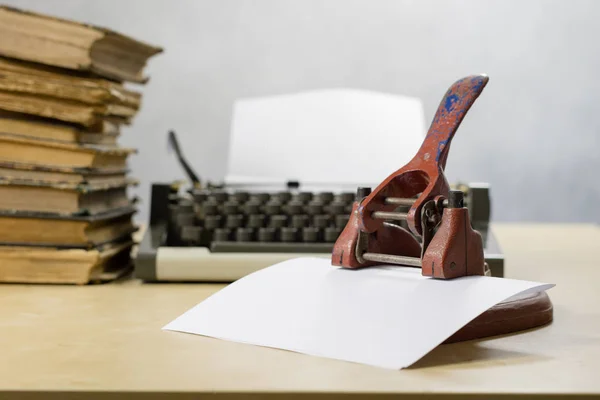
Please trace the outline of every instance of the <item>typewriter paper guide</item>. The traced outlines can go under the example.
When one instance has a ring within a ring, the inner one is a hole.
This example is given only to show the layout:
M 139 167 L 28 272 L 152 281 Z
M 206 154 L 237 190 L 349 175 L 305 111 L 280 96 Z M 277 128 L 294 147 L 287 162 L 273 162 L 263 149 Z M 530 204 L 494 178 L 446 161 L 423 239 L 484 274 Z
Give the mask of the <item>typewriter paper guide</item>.
M 330 89 L 267 97 L 243 99 L 236 101 L 234 107 L 228 159 L 227 183 L 284 183 L 289 180 L 320 184 L 350 184 L 353 192 L 358 184 L 375 185 L 414 157 L 424 138 L 426 129 L 422 102 L 417 98 L 351 89 Z
M 501 301 L 516 295 L 549 289 L 554 285 L 502 278 L 482 277 L 466 277 L 448 281 L 437 280 L 421 276 L 420 269 L 406 267 L 390 266 L 353 270 L 331 267 L 329 259 L 315 258 L 298 258 L 280 263 L 249 275 L 224 288 L 167 325 L 164 329 L 203 335 L 226 340 L 282 349 L 312 355 L 394 369 L 405 368 L 414 363 L 477 316 Z

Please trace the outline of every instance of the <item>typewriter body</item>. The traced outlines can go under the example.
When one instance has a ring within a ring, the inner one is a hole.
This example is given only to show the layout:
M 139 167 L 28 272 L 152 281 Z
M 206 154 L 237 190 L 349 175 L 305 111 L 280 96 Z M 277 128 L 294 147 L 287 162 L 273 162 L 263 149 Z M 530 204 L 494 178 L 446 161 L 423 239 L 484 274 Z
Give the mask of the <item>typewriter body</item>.
M 183 188 L 181 184 L 152 184 L 149 226 L 140 245 L 136 261 L 135 273 L 138 278 L 147 281 L 232 282 L 248 274 L 282 261 L 302 256 L 331 257 L 333 246 L 347 222 L 355 197 L 356 188 L 349 187 L 303 188 L 296 181 L 277 187 L 260 186 L 232 187 L 217 185 L 203 189 Z M 473 228 L 480 232 L 483 238 L 485 259 L 493 276 L 504 277 L 504 257 L 489 226 L 491 205 L 490 186 L 484 183 L 457 184 L 452 187 L 463 192 L 465 205 L 469 210 Z

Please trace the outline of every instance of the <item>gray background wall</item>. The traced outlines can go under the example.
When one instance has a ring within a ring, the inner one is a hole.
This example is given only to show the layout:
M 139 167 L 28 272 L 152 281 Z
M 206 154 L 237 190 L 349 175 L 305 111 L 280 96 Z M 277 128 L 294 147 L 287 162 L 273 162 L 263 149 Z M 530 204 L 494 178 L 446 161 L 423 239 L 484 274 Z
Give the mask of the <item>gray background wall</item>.
M 140 148 L 130 165 L 142 182 L 137 192 L 144 199 L 139 217 L 146 220 L 150 181 L 168 181 L 184 177 L 174 157 L 166 151 L 166 130 L 176 129 L 195 167 L 205 179 L 219 180 L 225 172 L 231 104 L 238 97 L 270 95 L 326 87 L 352 87 L 422 97 L 429 122 L 448 84 L 467 74 L 486 72 L 491 81 L 461 126 L 446 168 L 450 180 L 485 181 L 492 185 L 495 221 L 600 221 L 600 187 L 597 176 L 600 169 L 600 80 L 597 75 L 600 68 L 600 1 L 513 1 L 285 0 L 168 1 L 164 0 L 11 0 L 7 4 L 109 27 L 164 47 L 166 52 L 149 62 L 150 83 L 141 89 L 144 94 L 142 111 L 124 135 L 122 144 Z

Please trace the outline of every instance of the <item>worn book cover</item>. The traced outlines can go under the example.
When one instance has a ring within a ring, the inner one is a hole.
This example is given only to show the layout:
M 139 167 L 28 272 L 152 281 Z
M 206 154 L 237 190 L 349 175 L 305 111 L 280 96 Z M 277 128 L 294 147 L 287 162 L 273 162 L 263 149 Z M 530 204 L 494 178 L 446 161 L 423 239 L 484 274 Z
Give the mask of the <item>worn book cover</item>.
M 118 81 L 146 82 L 147 78 L 142 75 L 147 62 L 152 56 L 161 53 L 163 49 L 105 28 L 84 23 L 1 5 L 0 10 L 0 44 L 0 55 L 16 59 L 25 60 L 82 72 L 94 74 Z
M 66 183 L 82 185 L 89 184 L 105 184 L 120 185 L 125 184 L 131 180 L 127 175 L 130 170 L 121 168 L 79 168 L 41 165 L 4 161 L 0 161 L 0 176 L 6 179 L 17 180 L 25 180 L 37 182 Z
M 131 203 L 127 191 L 128 186 L 138 185 L 138 181 L 131 178 L 127 179 L 123 182 L 95 182 L 83 184 L 39 181 L 27 179 L 16 179 L 0 175 L 0 209 L 53 213 L 71 215 L 92 215 L 127 206 Z
M 129 238 L 125 238 L 87 249 L 72 249 L 45 247 L 0 245 L 0 282 L 21 283 L 69 284 L 83 284 L 107 282 L 117 279 L 131 272 L 133 268 L 132 257 L 132 249 L 135 243 Z
M 83 168 L 127 168 L 127 159 L 130 154 L 136 153 L 137 149 L 91 145 L 83 145 L 32 139 L 13 135 L 0 133 L 0 161 L 5 162 L 23 163 L 56 167 Z
M 7 245 L 26 246 L 49 246 L 61 248 L 78 248 L 87 249 L 126 237 L 130 237 L 137 229 L 133 221 L 133 216 L 137 211 L 134 204 L 95 215 L 63 215 L 47 213 L 9 210 L 0 210 L 0 243 Z

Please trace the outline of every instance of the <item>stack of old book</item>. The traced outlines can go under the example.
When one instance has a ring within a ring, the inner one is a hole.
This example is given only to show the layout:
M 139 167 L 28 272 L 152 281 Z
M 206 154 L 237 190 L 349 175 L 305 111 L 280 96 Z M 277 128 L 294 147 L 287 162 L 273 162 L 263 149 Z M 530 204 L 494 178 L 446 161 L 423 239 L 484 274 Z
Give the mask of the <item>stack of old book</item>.
M 127 189 L 137 182 L 129 176 L 127 168 L 128 158 L 136 150 L 120 147 L 117 140 L 122 126 L 130 124 L 140 108 L 141 94 L 125 87 L 125 82 L 146 83 L 143 71 L 148 59 L 163 50 L 123 35 L 103 28 L 0 6 L 0 282 L 72 283 L 80 284 L 112 280 L 130 271 L 133 240 L 135 204 Z

